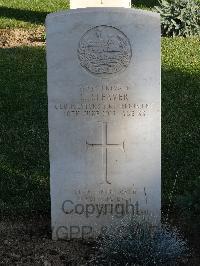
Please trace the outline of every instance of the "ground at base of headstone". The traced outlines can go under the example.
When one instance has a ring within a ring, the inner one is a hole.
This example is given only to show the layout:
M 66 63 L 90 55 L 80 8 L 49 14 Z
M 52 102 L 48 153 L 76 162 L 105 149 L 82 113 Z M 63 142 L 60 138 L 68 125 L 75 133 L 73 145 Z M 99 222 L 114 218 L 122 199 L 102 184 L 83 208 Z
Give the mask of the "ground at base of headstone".
M 47 266 L 60 265 L 70 265 L 74 266 L 89 265 L 101 265 L 95 263 L 96 255 L 98 251 L 97 243 L 93 242 L 73 240 L 69 241 L 55 241 L 51 240 L 50 219 L 49 217 L 44 215 L 40 216 L 36 215 L 28 218 L 21 217 L 16 219 L 4 218 L 0 223 L 0 265 L 43 265 Z M 200 265 L 200 260 L 194 254 L 187 260 L 177 262 L 172 265 Z M 103 265 L 107 264 L 100 264 Z
M 43 265 L 47 266 L 54 265 L 87 265 L 87 263 L 94 255 L 94 244 L 90 242 L 73 240 L 69 241 L 54 241 L 51 239 L 50 222 L 50 217 L 37 217 L 25 218 L 26 219 L 21 218 L 16 221 L 4 219 L 0 223 L 0 265 Z

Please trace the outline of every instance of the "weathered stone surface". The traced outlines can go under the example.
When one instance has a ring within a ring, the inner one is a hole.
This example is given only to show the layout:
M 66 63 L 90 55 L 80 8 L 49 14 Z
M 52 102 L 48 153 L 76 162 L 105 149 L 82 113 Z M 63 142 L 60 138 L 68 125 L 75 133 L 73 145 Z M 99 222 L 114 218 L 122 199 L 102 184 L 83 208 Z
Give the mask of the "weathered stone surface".
M 122 7 L 127 8 L 131 7 L 131 0 L 83 0 L 71 0 L 70 3 L 70 8 L 73 9 L 79 8 L 96 7 Z
M 102 227 L 108 225 L 112 219 L 121 219 L 125 214 L 141 215 L 145 214 L 160 215 L 160 192 L 161 188 L 160 175 L 160 26 L 159 15 L 151 12 L 130 9 L 116 8 L 89 8 L 52 14 L 47 16 L 47 46 L 49 130 L 52 218 L 53 238 L 75 238 L 95 236 L 101 231 Z

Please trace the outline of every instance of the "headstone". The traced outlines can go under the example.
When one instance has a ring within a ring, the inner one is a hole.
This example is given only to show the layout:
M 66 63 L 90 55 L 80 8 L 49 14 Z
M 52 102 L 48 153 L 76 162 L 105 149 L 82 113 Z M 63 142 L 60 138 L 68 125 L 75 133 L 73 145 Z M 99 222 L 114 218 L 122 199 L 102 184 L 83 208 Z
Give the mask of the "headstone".
M 126 215 L 159 217 L 161 204 L 160 148 L 161 144 L 160 133 L 160 19 L 157 13 L 131 9 L 115 8 L 87 8 L 57 13 L 48 15 L 46 22 L 47 26 L 48 97 L 49 135 L 50 157 L 52 225 L 53 239 L 88 238 L 98 236 L 114 219 L 121 219 Z
M 73 9 L 79 8 L 96 7 L 122 7 L 127 8 L 131 7 L 131 0 L 83 0 L 71 0 L 70 3 L 70 8 Z

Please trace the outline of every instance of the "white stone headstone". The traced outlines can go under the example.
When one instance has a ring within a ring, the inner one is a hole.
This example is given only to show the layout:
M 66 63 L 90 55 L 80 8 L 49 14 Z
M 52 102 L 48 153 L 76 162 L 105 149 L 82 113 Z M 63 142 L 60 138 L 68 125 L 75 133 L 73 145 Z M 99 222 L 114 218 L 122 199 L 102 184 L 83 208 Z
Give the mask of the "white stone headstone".
M 96 7 L 119 7 L 130 8 L 131 6 L 131 0 L 71 0 L 70 3 L 70 8 L 73 9 L 79 8 Z
M 85 238 L 97 236 L 105 226 L 109 225 L 113 219 L 120 219 L 125 215 L 146 216 L 151 215 L 160 216 L 161 198 L 161 190 L 160 161 L 161 157 L 160 120 L 160 19 L 157 13 L 131 9 L 115 8 L 88 8 L 57 13 L 48 15 L 46 22 L 47 28 L 48 97 L 49 135 L 50 157 L 51 191 L 51 199 L 53 239 L 66 238 Z

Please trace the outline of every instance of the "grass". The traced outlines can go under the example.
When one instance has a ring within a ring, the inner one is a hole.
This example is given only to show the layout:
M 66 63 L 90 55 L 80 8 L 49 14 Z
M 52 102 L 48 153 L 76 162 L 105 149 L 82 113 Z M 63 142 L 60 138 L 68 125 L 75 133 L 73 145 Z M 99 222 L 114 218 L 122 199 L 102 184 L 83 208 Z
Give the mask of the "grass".
M 6 212 L 8 210 L 21 213 L 33 210 L 47 210 L 49 207 L 49 171 L 48 148 L 47 102 L 46 79 L 46 73 L 45 52 L 44 48 L 25 48 L 0 49 L 0 68 L 1 72 L 0 81 L 1 85 L 0 100 L 0 141 L 0 148 L 1 152 L 0 157 L 0 209 Z
M 34 28 L 40 25 L 44 25 L 45 18 L 48 13 L 54 12 L 62 10 L 65 10 L 69 8 L 69 0 L 31 0 L 33 1 L 27 0 L 0 0 L 0 28 Z M 157 0 L 136 0 L 133 2 L 135 7 L 142 8 L 150 8 L 154 6 L 157 2 Z
M 48 126 L 47 121 L 47 102 L 46 71 L 45 48 L 38 48 L 19 47 L 21 48 L 0 49 L 0 68 L 1 72 L 0 79 L 1 86 L 0 97 L 0 169 L 0 208 L 3 214 L 9 211 L 15 213 L 27 213 L 33 211 L 48 211 L 50 207 L 49 192 Z M 162 165 L 163 187 L 163 201 L 167 202 L 173 186 L 174 180 L 177 179 L 175 195 L 183 194 L 193 184 L 193 180 L 199 176 L 200 155 L 199 142 L 200 130 L 199 126 L 200 108 L 200 62 L 199 40 L 195 38 L 162 38 Z
M 44 25 L 45 18 L 48 13 L 69 9 L 69 0 L 12 0 L 0 0 L 0 29 L 5 28 L 34 28 L 40 25 Z M 133 7 L 145 9 L 152 9 L 156 5 L 158 5 L 158 0 L 133 0 Z M 196 0 L 196 1 L 200 3 L 200 0 Z
M 193 185 L 200 175 L 199 167 L 200 163 L 200 150 L 198 142 L 199 142 L 200 130 L 199 124 L 200 110 L 200 95 L 199 91 L 200 85 L 200 60 L 199 39 L 195 38 L 177 38 L 173 39 L 169 38 L 163 38 L 162 49 L 162 64 L 163 68 L 162 75 L 162 169 L 163 191 L 163 198 L 166 203 L 172 190 L 175 179 L 177 180 L 175 192 L 176 196 L 184 193 L 191 188 L 194 189 Z
M 68 9 L 69 5 L 69 0 L 0 0 L 0 28 L 33 28 L 38 26 L 36 25 L 43 25 L 45 20 L 46 15 L 49 13 Z

